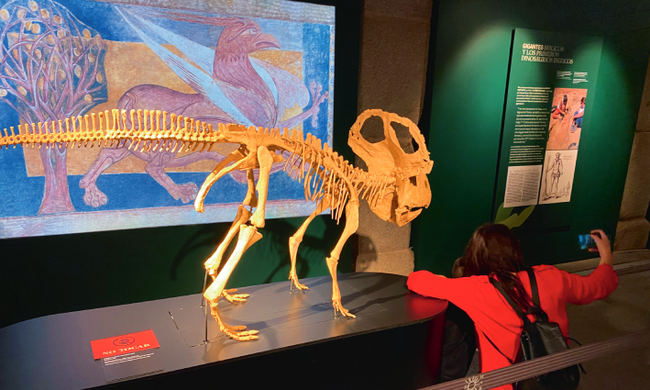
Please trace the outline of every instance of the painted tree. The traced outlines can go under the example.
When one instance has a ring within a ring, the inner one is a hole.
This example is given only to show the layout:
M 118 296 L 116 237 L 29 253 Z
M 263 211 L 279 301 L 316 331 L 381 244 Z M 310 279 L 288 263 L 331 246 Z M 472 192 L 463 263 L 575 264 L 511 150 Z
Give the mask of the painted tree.
M 14 0 L 6 3 L 0 10 L 0 100 L 12 107 L 24 122 L 29 124 L 60 119 L 71 116 L 82 115 L 99 103 L 105 101 L 107 92 L 103 66 L 103 61 L 106 48 L 105 42 L 97 32 L 80 21 L 59 3 L 49 0 Z M 74 211 L 69 193 L 66 162 L 66 149 L 62 144 L 56 147 L 39 149 L 45 176 L 44 194 L 38 214 L 47 214 Z

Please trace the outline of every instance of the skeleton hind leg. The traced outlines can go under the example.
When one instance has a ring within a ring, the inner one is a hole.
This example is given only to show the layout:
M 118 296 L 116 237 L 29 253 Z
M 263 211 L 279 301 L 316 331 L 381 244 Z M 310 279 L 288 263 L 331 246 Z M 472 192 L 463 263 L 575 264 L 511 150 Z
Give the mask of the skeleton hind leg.
M 225 286 L 230 276 L 244 253 L 248 248 L 263 236 L 256 229 L 264 226 L 264 210 L 268 192 L 268 184 L 270 171 L 273 158 L 269 150 L 263 146 L 257 147 L 256 154 L 251 153 L 246 159 L 247 161 L 250 156 L 257 157 L 259 166 L 259 176 L 257 185 L 258 201 L 258 206 L 254 213 L 246 223 L 239 226 L 239 234 L 237 243 L 232 253 L 219 273 L 211 285 L 205 291 L 204 296 L 210 305 L 212 315 L 218 323 L 221 331 L 230 337 L 237 340 L 243 341 L 256 339 L 258 331 L 254 330 L 247 330 L 242 326 L 232 327 L 224 323 L 220 315 L 218 307 L 218 299 L 223 294 Z M 250 199 L 254 198 L 254 194 L 249 193 L 246 199 Z M 249 178 L 253 176 L 249 174 Z
M 253 340 L 258 338 L 257 334 L 258 330 L 247 330 L 246 326 L 241 325 L 237 326 L 233 326 L 227 325 L 222 319 L 218 307 L 218 301 L 224 290 L 225 285 L 246 249 L 263 237 L 254 226 L 242 225 L 239 228 L 239 235 L 237 243 L 232 253 L 215 279 L 203 294 L 210 306 L 211 314 L 218 324 L 221 331 L 229 337 L 241 341 Z
M 240 205 L 235 219 L 224 238 L 221 242 L 213 254 L 205 261 L 204 266 L 207 272 L 213 279 L 216 277 L 217 271 L 226 250 L 235 236 L 239 231 L 239 227 L 248 221 L 252 213 L 247 207 L 255 207 L 257 200 L 254 188 L 254 177 L 252 168 L 247 170 L 248 184 L 248 189 L 246 197 L 241 205 Z M 244 302 L 251 294 L 233 294 L 238 290 L 234 289 L 223 290 L 222 295 L 225 299 L 232 303 L 237 302 Z
M 205 261 L 204 266 L 211 276 L 215 275 L 225 252 L 232 240 L 239 230 L 239 226 L 247 222 L 252 214 L 246 207 L 254 207 L 256 203 L 256 199 L 254 191 L 253 173 L 251 169 L 247 170 L 248 182 L 248 188 L 246 197 L 239 207 L 234 221 L 223 239 L 213 254 Z

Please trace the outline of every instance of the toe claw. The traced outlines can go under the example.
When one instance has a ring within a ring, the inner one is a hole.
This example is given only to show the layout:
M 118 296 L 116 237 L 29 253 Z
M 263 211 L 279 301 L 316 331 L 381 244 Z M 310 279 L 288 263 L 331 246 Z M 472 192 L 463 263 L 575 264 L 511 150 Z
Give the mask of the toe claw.
M 290 275 L 289 278 L 291 281 L 290 288 L 292 292 L 294 287 L 299 290 L 302 291 L 307 290 L 310 288 L 298 280 L 297 276 L 293 275 Z
M 222 291 L 222 295 L 225 299 L 231 303 L 242 302 L 246 302 L 246 301 L 250 295 L 250 294 L 245 293 L 237 294 L 233 294 L 238 290 L 234 289 L 228 289 L 230 290 L 226 290 Z
M 356 318 L 356 315 L 352 314 L 349 310 L 345 309 L 340 302 L 333 302 L 333 306 L 335 315 L 336 318 L 338 313 L 339 313 L 345 317 L 352 318 Z

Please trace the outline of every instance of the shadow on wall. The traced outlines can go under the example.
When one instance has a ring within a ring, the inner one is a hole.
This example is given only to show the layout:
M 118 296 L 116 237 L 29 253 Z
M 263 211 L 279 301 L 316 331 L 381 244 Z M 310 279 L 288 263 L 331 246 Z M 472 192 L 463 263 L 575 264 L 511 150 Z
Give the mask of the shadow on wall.
M 289 272 L 290 260 L 288 241 L 300 226 L 305 218 L 267 219 L 266 226 L 260 232 L 264 237 L 252 246 L 244 255 L 240 263 L 233 273 L 227 286 L 231 288 L 287 280 Z M 296 267 L 299 278 L 328 275 L 325 259 L 333 248 L 343 229 L 342 222 L 338 225 L 327 214 L 315 218 L 310 225 L 299 247 Z M 178 252 L 170 269 L 170 276 L 175 277 L 177 270 L 187 258 L 186 254 L 195 248 L 209 246 L 215 250 L 227 232 L 229 225 L 222 224 L 217 226 L 208 225 L 204 226 L 185 242 Z M 341 254 L 338 271 L 345 273 L 354 271 L 354 260 L 357 249 L 357 240 L 353 237 L 346 243 Z M 234 248 L 235 238 L 225 254 L 221 263 L 221 268 Z

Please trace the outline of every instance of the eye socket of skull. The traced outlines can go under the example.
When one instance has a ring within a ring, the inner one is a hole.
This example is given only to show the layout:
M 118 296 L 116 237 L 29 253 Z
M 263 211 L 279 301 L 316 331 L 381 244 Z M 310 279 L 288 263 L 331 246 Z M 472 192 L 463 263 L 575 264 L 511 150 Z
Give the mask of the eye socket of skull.
M 364 140 L 372 144 L 380 142 L 386 139 L 384 128 L 384 123 L 381 117 L 373 115 L 366 119 L 363 123 L 359 132 Z
M 412 136 L 411 131 L 408 126 L 396 121 L 391 121 L 390 125 L 394 132 L 397 138 L 400 147 L 405 154 L 412 154 L 418 151 L 420 147 L 416 139 Z

